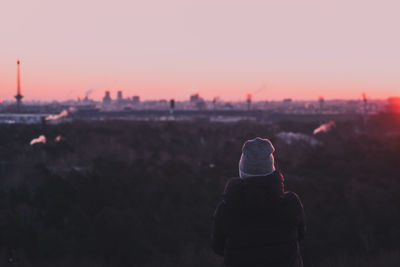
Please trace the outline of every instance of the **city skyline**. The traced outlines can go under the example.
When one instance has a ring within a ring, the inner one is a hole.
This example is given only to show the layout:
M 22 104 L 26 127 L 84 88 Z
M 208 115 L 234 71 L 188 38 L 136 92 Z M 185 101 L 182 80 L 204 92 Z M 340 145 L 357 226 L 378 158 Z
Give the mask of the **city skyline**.
M 10 2 L 3 4 L 0 12 L 0 31 L 2 35 L 2 48 L 0 54 L 0 99 L 13 101 L 16 91 L 16 60 L 21 58 L 21 86 L 25 101 L 34 100 L 50 101 L 83 98 L 87 90 L 93 89 L 91 97 L 99 101 L 108 89 L 115 98 L 117 90 L 123 90 L 125 96 L 140 95 L 141 99 L 171 99 L 184 100 L 194 93 L 198 93 L 207 100 L 216 97 L 229 101 L 245 100 L 247 93 L 253 94 L 253 100 L 315 99 L 322 95 L 325 99 L 360 99 L 363 91 L 370 98 L 384 98 L 400 95 L 400 52 L 400 37 L 394 33 L 400 20 L 396 13 L 400 5 L 394 1 L 386 1 L 386 6 L 377 1 L 339 1 L 331 4 L 314 1 L 267 3 L 263 1 L 203 1 L 199 3 L 176 0 L 165 2 L 133 3 L 129 1 L 41 1 L 28 1 Z

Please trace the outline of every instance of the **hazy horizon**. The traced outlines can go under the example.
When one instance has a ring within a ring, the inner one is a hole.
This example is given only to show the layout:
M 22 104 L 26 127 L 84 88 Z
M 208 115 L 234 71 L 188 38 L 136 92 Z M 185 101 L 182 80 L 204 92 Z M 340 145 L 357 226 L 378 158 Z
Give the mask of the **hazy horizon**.
M 90 0 L 80 1 L 20 0 L 0 4 L 0 32 L 2 39 L 0 54 L 0 99 L 11 101 L 16 93 L 16 59 L 21 59 L 23 101 L 35 100 L 50 101 L 83 98 L 87 90 L 94 89 L 90 97 L 100 101 L 106 90 L 111 90 L 114 99 L 118 90 L 124 90 L 124 96 L 139 95 L 143 100 L 156 99 L 170 99 L 185 100 L 193 93 L 198 93 L 207 100 L 216 97 L 229 101 L 244 100 L 248 93 L 252 94 L 254 100 L 280 100 L 286 98 L 312 100 L 322 96 L 326 99 L 360 99 L 363 91 L 369 98 L 380 99 L 400 95 L 400 37 L 396 34 L 400 19 L 397 13 L 400 7 L 397 1 L 340 1 L 330 2 L 311 0 L 298 2 L 284 1 L 269 3 L 265 1 L 203 1 L 199 2 L 178 0 L 137 2 L 120 0 L 112 1 Z
M 319 97 L 313 99 L 307 98 L 294 98 L 288 97 L 271 99 L 273 98 L 256 98 L 252 97 L 252 102 L 265 102 L 263 101 L 272 102 L 280 102 L 286 99 L 290 99 L 295 102 L 297 101 L 304 102 L 319 102 Z M 25 95 L 21 102 L 33 102 L 50 103 L 54 101 L 60 102 L 69 101 L 78 101 L 78 98 L 54 99 L 50 99 L 26 98 Z M 324 96 L 324 101 L 362 101 L 362 97 L 361 93 L 358 97 L 352 98 L 325 98 Z M 244 96 L 240 99 L 226 99 L 219 97 L 217 101 L 228 102 L 246 102 L 247 100 L 246 96 Z M 378 98 L 377 97 L 373 98 L 367 96 L 369 101 L 386 101 L 392 97 L 399 97 L 397 96 L 390 96 Z M 173 98 L 141 98 L 140 101 L 159 101 L 164 100 L 168 101 Z M 89 99 L 99 103 L 103 100 L 104 92 L 102 97 L 91 97 L 92 94 L 90 94 Z M 7 98 L 0 98 L 0 101 L 5 102 L 15 102 L 14 96 Z M 180 102 L 189 101 L 190 94 L 186 96 L 188 97 L 175 98 L 173 99 Z M 112 100 L 117 100 L 117 90 L 111 90 L 111 96 Z M 207 101 L 213 101 L 213 98 L 205 98 L 200 93 L 200 97 Z M 123 94 L 124 98 L 132 98 L 136 94 L 128 95 Z M 80 99 L 82 102 L 84 95 Z

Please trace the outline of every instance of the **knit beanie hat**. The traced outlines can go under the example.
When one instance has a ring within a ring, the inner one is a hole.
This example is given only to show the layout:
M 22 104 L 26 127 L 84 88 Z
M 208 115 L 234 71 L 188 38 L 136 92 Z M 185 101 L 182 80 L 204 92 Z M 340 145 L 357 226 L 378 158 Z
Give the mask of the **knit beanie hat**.
M 275 150 L 272 144 L 268 139 L 263 139 L 259 137 L 245 142 L 242 148 L 242 154 L 239 163 L 239 174 L 241 178 L 249 177 L 254 176 L 265 176 L 270 174 L 274 172 L 275 170 L 273 153 Z

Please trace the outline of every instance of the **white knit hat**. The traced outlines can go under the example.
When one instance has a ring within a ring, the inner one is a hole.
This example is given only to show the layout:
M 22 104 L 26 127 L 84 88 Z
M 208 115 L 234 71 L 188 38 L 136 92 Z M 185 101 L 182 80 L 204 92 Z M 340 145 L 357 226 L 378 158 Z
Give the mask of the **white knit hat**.
M 275 149 L 272 144 L 268 139 L 263 139 L 259 137 L 245 142 L 242 148 L 242 154 L 239 163 L 239 176 L 242 178 L 254 176 L 265 176 L 270 174 L 274 172 L 275 170 L 273 153 Z

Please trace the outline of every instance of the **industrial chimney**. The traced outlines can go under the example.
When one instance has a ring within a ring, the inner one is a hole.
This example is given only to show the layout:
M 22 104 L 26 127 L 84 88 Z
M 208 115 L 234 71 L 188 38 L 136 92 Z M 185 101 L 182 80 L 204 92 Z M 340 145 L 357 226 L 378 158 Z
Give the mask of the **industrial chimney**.
M 318 100 L 319 104 L 319 113 L 322 114 L 324 109 L 324 101 L 325 103 L 324 97 L 320 96 Z
M 170 99 L 170 114 L 172 115 L 174 113 L 175 105 L 175 100 L 174 99 Z
M 252 96 L 253 95 L 249 93 L 248 95 L 247 93 L 247 100 L 246 98 L 247 105 L 247 109 L 250 110 L 251 108 Z

